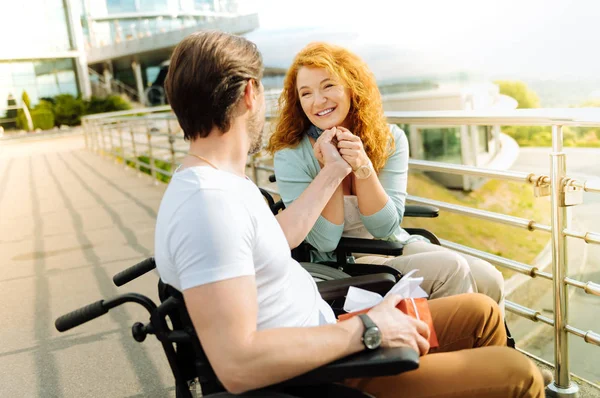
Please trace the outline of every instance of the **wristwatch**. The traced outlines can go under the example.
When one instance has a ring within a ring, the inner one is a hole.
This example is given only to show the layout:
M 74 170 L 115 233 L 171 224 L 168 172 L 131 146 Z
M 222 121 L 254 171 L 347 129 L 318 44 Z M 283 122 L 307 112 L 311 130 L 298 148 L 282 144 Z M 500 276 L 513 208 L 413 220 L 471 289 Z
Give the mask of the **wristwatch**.
M 369 316 L 365 314 L 358 315 L 362 322 L 365 327 L 365 331 L 363 333 L 362 341 L 366 348 L 370 350 L 375 350 L 381 345 L 382 339 L 381 333 L 379 329 Z
M 355 170 L 353 172 L 357 179 L 365 179 L 370 177 L 373 171 L 373 166 L 371 161 L 369 159 L 368 163 L 359 167 Z

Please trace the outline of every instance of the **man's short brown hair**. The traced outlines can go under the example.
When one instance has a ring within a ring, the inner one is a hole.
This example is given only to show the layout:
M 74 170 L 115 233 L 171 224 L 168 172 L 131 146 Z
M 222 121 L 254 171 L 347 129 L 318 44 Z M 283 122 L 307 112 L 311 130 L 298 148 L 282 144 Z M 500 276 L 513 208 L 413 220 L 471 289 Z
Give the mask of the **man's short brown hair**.
M 170 104 L 177 117 L 186 139 L 190 140 L 206 137 L 214 126 L 225 132 L 229 130 L 235 106 L 243 94 L 249 80 L 253 80 L 257 83 L 261 81 L 263 68 L 261 56 L 255 44 L 242 37 L 216 31 L 200 31 L 187 36 L 177 46 L 172 54 L 165 84 L 165 90 Z

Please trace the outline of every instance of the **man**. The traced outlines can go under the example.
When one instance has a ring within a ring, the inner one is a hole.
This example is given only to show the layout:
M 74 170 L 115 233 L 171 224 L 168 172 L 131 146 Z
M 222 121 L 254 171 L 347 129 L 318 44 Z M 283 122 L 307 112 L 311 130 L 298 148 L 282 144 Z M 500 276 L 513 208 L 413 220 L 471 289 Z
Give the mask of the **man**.
M 185 38 L 173 52 L 165 85 L 169 101 L 190 144 L 189 154 L 173 177 L 161 203 L 156 228 L 155 256 L 158 270 L 163 281 L 182 291 L 198 336 L 218 377 L 228 391 L 238 393 L 277 383 L 361 350 L 395 346 L 408 346 L 423 354 L 420 369 L 393 377 L 353 380 L 347 382 L 379 397 L 461 396 L 466 397 L 543 397 L 543 382 L 535 366 L 518 352 L 505 347 L 506 336 L 498 307 L 491 299 L 479 294 L 463 295 L 429 301 L 440 345 L 435 353 L 428 353 L 428 325 L 405 315 L 395 307 L 400 297 L 390 297 L 368 312 L 367 317 L 356 317 L 336 323 L 332 311 L 322 299 L 312 278 L 290 255 L 290 250 L 303 240 L 341 181 L 352 171 L 331 142 L 336 129 L 324 132 L 314 146 L 324 166 L 307 190 L 285 211 L 274 217 L 253 182 L 245 176 L 246 157 L 261 148 L 265 109 L 261 57 L 255 45 L 243 38 L 219 32 L 197 32 Z M 379 329 L 371 339 L 362 340 L 366 327 L 373 322 Z

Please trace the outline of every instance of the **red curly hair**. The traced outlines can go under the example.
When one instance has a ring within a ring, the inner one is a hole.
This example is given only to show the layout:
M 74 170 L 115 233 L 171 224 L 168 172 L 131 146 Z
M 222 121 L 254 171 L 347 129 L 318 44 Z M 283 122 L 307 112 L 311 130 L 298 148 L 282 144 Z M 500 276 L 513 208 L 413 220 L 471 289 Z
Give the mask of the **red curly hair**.
M 376 172 L 382 169 L 387 159 L 394 151 L 394 139 L 384 115 L 381 96 L 374 76 L 364 61 L 355 54 L 344 48 L 319 41 L 309 44 L 297 54 L 285 77 L 283 90 L 279 99 L 279 108 L 278 117 L 274 131 L 269 140 L 267 150 L 272 153 L 290 147 L 295 147 L 301 140 L 305 131 L 309 128 L 311 124 L 301 107 L 299 95 L 296 86 L 298 72 L 301 67 L 310 67 L 323 68 L 336 77 L 348 88 L 351 94 L 349 115 L 350 119 L 350 130 L 362 140 L 365 151 L 371 161 Z

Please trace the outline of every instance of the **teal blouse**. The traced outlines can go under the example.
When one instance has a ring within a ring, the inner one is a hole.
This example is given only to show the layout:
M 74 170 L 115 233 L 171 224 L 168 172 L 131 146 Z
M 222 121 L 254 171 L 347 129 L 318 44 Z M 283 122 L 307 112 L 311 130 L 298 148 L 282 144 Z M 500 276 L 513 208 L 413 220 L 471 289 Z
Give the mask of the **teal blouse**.
M 388 159 L 378 175 L 381 184 L 388 196 L 388 200 L 382 209 L 369 216 L 359 215 L 365 227 L 374 238 L 401 242 L 406 243 L 423 238 L 419 236 L 412 236 L 400 227 L 404 212 L 407 193 L 407 184 L 409 149 L 408 143 L 405 133 L 397 125 L 389 125 L 395 141 L 395 151 Z M 293 148 L 287 148 L 275 153 L 274 160 L 274 165 L 278 188 L 283 201 L 287 207 L 306 189 L 320 171 L 320 166 L 314 155 L 312 146 L 306 133 L 298 145 Z M 307 242 L 317 249 L 319 253 L 313 253 L 311 261 L 335 261 L 334 251 L 343 234 L 344 224 L 339 225 L 332 223 L 320 215 L 315 224 L 306 238 Z

